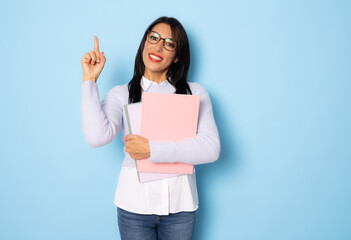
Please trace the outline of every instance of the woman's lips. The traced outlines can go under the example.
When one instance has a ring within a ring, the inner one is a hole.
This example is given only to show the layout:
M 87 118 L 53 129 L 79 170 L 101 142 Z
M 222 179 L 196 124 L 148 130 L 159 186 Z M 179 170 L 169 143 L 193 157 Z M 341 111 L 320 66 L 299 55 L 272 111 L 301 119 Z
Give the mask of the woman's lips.
M 161 56 L 151 53 L 149 55 L 149 59 L 154 62 L 161 62 L 163 59 Z

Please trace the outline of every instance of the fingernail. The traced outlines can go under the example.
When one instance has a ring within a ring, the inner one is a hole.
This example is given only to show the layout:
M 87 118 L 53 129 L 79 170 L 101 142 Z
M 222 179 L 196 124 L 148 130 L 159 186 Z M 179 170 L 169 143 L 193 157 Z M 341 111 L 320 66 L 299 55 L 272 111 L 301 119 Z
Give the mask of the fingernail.
M 91 59 L 89 62 L 90 65 L 91 61 Z
M 101 53 L 104 54 L 104 52 Z

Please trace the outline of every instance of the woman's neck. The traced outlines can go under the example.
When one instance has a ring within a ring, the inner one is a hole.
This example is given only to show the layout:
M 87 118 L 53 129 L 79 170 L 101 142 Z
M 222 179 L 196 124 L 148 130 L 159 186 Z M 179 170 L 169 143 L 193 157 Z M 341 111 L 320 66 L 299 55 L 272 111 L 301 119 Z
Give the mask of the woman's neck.
M 166 72 L 151 72 L 145 71 L 144 73 L 144 77 L 150 80 L 151 81 L 158 83 L 158 84 L 166 80 Z

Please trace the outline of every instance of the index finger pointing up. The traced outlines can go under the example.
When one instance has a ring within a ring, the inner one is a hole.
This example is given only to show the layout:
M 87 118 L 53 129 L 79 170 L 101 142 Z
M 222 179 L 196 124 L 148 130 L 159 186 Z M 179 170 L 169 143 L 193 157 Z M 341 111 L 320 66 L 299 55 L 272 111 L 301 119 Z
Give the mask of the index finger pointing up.
M 97 36 L 94 36 L 94 50 L 97 50 L 99 53 L 99 42 Z

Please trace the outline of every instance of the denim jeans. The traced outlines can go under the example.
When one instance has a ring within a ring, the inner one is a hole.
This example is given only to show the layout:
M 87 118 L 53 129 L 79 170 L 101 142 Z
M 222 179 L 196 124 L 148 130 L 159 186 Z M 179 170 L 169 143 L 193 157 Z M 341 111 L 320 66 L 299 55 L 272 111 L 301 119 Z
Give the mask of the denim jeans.
M 122 240 L 191 240 L 193 236 L 194 227 L 195 223 L 195 211 L 191 212 L 181 212 L 173 214 L 165 215 L 156 215 L 154 214 L 150 215 L 138 214 L 127 211 L 117 207 L 118 219 L 118 223 L 120 234 Z

